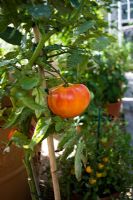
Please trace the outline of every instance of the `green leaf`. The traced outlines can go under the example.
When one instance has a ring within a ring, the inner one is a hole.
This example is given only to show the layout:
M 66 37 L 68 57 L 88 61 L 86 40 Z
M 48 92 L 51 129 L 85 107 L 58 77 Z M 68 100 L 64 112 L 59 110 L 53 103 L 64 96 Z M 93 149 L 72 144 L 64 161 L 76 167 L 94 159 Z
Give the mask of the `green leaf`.
M 3 32 L 6 28 L 8 24 L 9 23 L 7 18 L 4 17 L 4 15 L 0 15 L 0 32 Z
M 23 104 L 24 105 L 29 108 L 33 110 L 37 110 L 44 111 L 44 108 L 40 105 L 39 105 L 36 103 L 35 102 L 32 97 L 28 96 L 23 96 L 22 92 L 21 95 L 22 93 L 20 100 Z
M 67 142 L 69 142 L 76 134 L 75 128 L 74 130 L 72 129 L 68 130 L 70 131 L 64 133 L 60 140 L 59 144 L 58 145 L 58 149 L 61 150 L 64 148 L 65 144 L 67 144 Z
M 57 133 L 58 132 L 63 129 L 64 125 L 61 121 L 59 123 L 58 121 L 55 125 L 55 129 Z
M 25 107 L 19 117 L 19 119 L 18 123 L 17 123 L 19 127 L 22 132 L 23 133 L 27 135 L 29 132 L 29 128 L 31 125 L 31 120 L 33 116 L 34 113 L 35 112 L 30 109 L 26 107 Z
M 7 27 L 4 31 L 0 33 L 0 38 L 1 38 L 7 42 L 14 45 L 20 45 L 21 43 L 22 35 L 19 31 L 12 27 Z
M 34 133 L 32 137 L 32 139 L 29 145 L 29 148 L 33 150 L 36 145 L 42 141 L 45 137 L 48 129 L 51 123 L 51 118 L 46 119 L 43 117 L 44 118 L 40 118 L 37 123 L 35 129 Z
M 30 141 L 27 137 L 27 136 L 23 134 L 18 131 L 15 131 L 11 139 L 15 144 L 17 146 L 21 148 L 23 148 L 27 147 Z
M 78 0 L 70 0 L 70 4 L 71 3 L 73 7 L 77 8 L 81 5 L 80 4 Z
M 49 110 L 47 106 L 47 103 L 44 99 L 48 98 L 46 97 L 46 93 L 45 93 L 43 88 L 39 87 L 41 88 L 34 88 L 32 94 L 34 97 L 35 95 L 35 103 L 37 103 L 39 105 L 45 110 L 48 115 L 49 111 Z M 36 115 L 38 119 L 42 113 L 42 111 L 40 110 L 35 110 L 35 113 Z
M 29 8 L 28 10 L 31 15 L 36 19 L 43 18 L 49 19 L 49 18 L 51 15 L 51 11 L 49 6 L 48 5 L 40 4 L 39 5 L 35 5 Z
M 21 114 L 24 108 L 25 107 L 21 107 L 13 109 L 11 114 L 8 119 L 8 120 L 3 127 L 6 128 L 8 128 L 14 125 Z
M 88 61 L 88 56 L 84 54 L 82 53 L 84 52 L 75 49 L 75 51 L 74 49 L 68 57 L 67 60 L 67 66 L 70 67 L 76 68 L 81 66 L 80 70 L 83 70 L 86 65 Z
M 17 57 L 19 53 L 19 49 L 14 49 L 16 50 L 8 52 L 3 56 L 7 59 L 11 59 L 9 61 L 11 60 L 13 63 L 13 59 L 15 60 L 14 61 L 18 60 L 16 59 L 14 59 L 15 57 Z
M 55 130 L 58 132 L 62 130 L 62 128 L 63 130 L 66 123 L 63 119 L 58 116 L 56 116 L 53 118 L 55 122 Z M 64 123 L 65 123 L 65 124 L 64 125 Z
M 62 153 L 60 160 L 61 158 L 61 161 L 66 161 L 66 160 L 70 154 L 74 151 L 74 145 L 72 145 L 70 146 L 63 151 L 63 155 Z
M 82 180 L 81 179 L 82 171 L 82 161 L 83 147 L 84 147 L 82 142 L 79 142 L 77 146 L 77 148 L 75 156 L 75 175 L 78 181 Z
M 94 27 L 95 23 L 95 21 L 93 20 L 89 21 L 87 21 L 80 25 L 74 32 L 76 35 L 82 34 L 86 32 L 90 29 Z
M 52 45 L 50 45 L 45 47 L 45 51 L 50 52 L 56 50 L 60 50 L 62 47 L 62 45 L 56 44 Z
M 17 59 L 13 59 L 9 60 L 2 60 L 0 63 L 0 67 L 6 66 L 7 65 L 16 63 Z
M 72 135 L 74 136 L 70 138 L 64 145 L 64 150 L 62 155 L 61 158 L 62 161 L 68 158 L 69 155 L 73 152 L 74 148 L 74 147 L 78 141 L 80 136 L 81 135 L 76 134 L 74 135 Z
M 38 85 L 40 81 L 40 78 L 38 76 L 35 76 L 31 77 L 22 77 L 20 81 L 20 86 L 23 88 L 21 89 L 30 90 Z
M 105 36 L 101 36 L 101 37 L 96 38 L 98 39 L 92 40 L 91 44 L 91 48 L 98 51 L 98 50 L 101 51 L 105 49 L 110 43 L 110 42 L 109 38 Z
M 7 75 L 5 71 L 1 76 L 0 84 L 1 88 L 3 84 L 7 82 Z

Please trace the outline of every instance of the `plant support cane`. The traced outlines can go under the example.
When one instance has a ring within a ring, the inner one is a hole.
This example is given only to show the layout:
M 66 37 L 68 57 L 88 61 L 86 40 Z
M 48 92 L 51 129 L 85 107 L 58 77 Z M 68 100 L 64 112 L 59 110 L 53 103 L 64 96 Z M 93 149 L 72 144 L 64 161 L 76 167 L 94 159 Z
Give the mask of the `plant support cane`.
M 57 171 L 56 160 L 54 148 L 53 136 L 51 135 L 49 136 L 48 136 L 47 140 L 49 155 L 50 163 L 50 167 L 52 178 L 54 193 L 55 200 L 61 200 L 60 194 L 59 181 L 58 183 Z
M 56 159 L 54 148 L 53 136 L 52 134 L 48 136 L 47 139 L 48 150 L 49 154 L 50 168 L 52 179 L 54 194 L 55 200 L 61 200 L 60 193 L 59 183 L 57 174 L 57 170 Z M 40 73 L 43 77 L 43 88 L 47 88 L 46 85 L 45 77 L 45 73 L 43 69 L 40 68 Z
M 61 200 L 60 193 L 59 183 L 58 181 L 57 172 L 56 159 L 54 149 L 53 137 L 51 134 L 49 137 L 48 135 L 47 141 L 49 154 L 50 166 L 52 179 L 53 185 L 54 194 L 55 200 Z M 40 54 L 45 41 L 47 41 L 49 38 L 54 32 L 52 32 L 46 35 L 43 35 L 40 39 L 40 40 L 36 49 L 32 56 L 30 61 L 29 62 L 29 66 L 31 66 L 35 63 L 34 62 L 38 56 Z M 40 68 L 41 76 L 44 76 L 43 79 L 44 80 L 43 83 L 43 88 L 46 88 L 45 75 L 45 71 L 44 70 Z

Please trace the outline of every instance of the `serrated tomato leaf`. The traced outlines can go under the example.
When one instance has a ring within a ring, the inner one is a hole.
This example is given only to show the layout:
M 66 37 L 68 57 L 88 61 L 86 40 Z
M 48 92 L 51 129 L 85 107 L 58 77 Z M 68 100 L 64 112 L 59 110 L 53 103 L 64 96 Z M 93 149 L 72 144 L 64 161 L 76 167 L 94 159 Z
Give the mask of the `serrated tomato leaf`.
M 46 120 L 43 116 L 43 118 L 40 118 L 37 123 L 35 128 L 34 133 L 32 137 L 31 141 L 29 145 L 29 148 L 33 150 L 36 145 L 42 141 L 45 137 L 48 129 L 51 123 L 51 118 L 47 118 Z
M 43 112 L 44 109 L 43 108 L 40 104 L 39 106 L 37 103 L 36 104 L 32 97 L 28 96 L 21 96 L 21 99 L 20 100 L 22 101 L 23 105 L 33 110 L 39 110 Z
M 35 87 L 39 84 L 40 79 L 37 75 L 36 77 L 32 76 L 34 77 L 25 77 L 21 78 L 20 83 L 20 87 L 21 85 L 22 89 L 29 90 Z
M 13 141 L 15 145 L 21 148 L 23 148 L 27 147 L 30 142 L 30 141 L 27 137 L 27 136 L 16 130 L 13 135 L 11 139 Z
M 8 119 L 8 121 L 4 124 L 3 128 L 8 128 L 14 125 L 21 114 L 24 108 L 25 107 L 18 107 L 20 108 L 15 108 L 12 112 Z

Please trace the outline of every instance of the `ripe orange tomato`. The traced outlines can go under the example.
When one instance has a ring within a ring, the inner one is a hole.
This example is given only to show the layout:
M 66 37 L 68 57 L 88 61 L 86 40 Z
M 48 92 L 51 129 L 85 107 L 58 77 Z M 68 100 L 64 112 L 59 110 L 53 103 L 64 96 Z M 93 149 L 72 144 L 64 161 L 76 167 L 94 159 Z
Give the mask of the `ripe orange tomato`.
M 96 184 L 97 180 L 93 178 L 90 178 L 89 181 L 90 184 L 92 185 Z
M 99 169 L 103 169 L 104 168 L 104 164 L 100 163 L 98 163 L 98 167 Z
M 12 128 L 8 135 L 8 140 L 11 140 L 12 136 L 14 135 L 16 130 L 18 130 L 16 128 Z
M 49 108 L 54 114 L 59 116 L 63 118 L 70 118 L 75 117 L 79 115 L 84 112 L 85 108 L 86 109 L 90 102 L 91 97 L 90 93 L 88 89 L 85 85 L 81 84 L 69 84 L 66 88 L 64 85 L 60 85 L 50 90 L 48 96 L 48 104 Z
M 89 166 L 87 166 L 85 170 L 87 173 L 92 173 L 93 171 L 93 169 Z
M 97 178 L 100 178 L 104 175 L 101 173 L 97 172 L 96 175 Z

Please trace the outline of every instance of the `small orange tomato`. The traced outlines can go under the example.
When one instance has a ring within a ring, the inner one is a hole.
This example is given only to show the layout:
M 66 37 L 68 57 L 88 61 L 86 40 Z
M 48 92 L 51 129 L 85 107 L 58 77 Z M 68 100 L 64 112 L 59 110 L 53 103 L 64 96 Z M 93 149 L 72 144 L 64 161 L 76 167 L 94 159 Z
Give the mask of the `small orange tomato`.
M 107 157 L 105 157 L 101 160 L 104 160 L 102 161 L 106 163 L 109 162 L 109 158 Z
M 14 134 L 16 130 L 16 128 L 12 128 L 8 135 L 8 140 L 12 140 L 11 139 Z
M 99 178 L 103 177 L 102 173 L 97 172 L 96 175 L 97 178 Z
M 90 184 L 92 185 L 96 184 L 96 179 L 92 178 L 90 178 L 89 181 Z
M 98 163 L 98 167 L 99 169 L 103 169 L 104 168 L 104 164 L 100 163 Z
M 60 85 L 50 90 L 48 96 L 48 104 L 49 108 L 54 114 L 59 116 L 63 118 L 72 118 L 77 116 L 84 112 L 88 105 L 89 105 L 91 98 L 90 92 L 86 86 L 82 84 L 69 84 L 68 86 Z
M 93 169 L 89 166 L 87 166 L 85 170 L 87 173 L 92 173 Z

